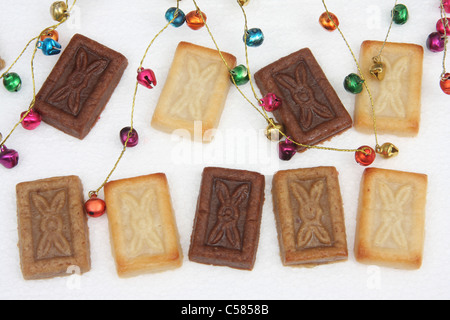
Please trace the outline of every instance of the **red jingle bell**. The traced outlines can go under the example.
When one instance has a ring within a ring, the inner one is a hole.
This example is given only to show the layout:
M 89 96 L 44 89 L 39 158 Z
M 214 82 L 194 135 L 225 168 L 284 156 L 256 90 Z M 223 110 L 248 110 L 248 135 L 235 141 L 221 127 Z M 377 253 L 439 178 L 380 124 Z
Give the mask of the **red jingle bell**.
M 440 82 L 440 86 L 442 90 L 445 94 L 450 95 L 450 73 L 446 73 L 441 79 Z
M 101 199 L 97 198 L 97 195 L 93 194 L 90 198 L 85 204 L 84 206 L 87 214 L 91 217 L 96 218 L 100 217 L 105 214 L 106 210 L 106 206 L 105 202 Z
M 363 166 L 367 166 L 371 165 L 374 161 L 376 157 L 376 155 L 375 150 L 368 146 L 363 146 L 358 149 L 363 151 L 356 151 L 355 156 L 355 158 L 356 162 Z
M 193 30 L 198 30 L 205 26 L 205 22 L 207 21 L 207 17 L 206 14 L 200 11 L 196 10 L 189 12 L 186 16 L 186 22 L 189 28 Z

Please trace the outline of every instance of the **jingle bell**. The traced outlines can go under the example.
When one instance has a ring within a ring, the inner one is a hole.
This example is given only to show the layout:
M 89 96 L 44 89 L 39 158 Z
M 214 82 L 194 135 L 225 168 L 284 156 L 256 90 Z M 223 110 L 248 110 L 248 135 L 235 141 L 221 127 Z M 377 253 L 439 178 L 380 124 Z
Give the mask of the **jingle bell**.
M 195 10 L 190 12 L 186 15 L 186 22 L 189 28 L 193 30 L 198 30 L 205 26 L 205 22 L 207 21 L 207 17 L 205 13 Z
M 84 206 L 87 214 L 91 217 L 96 218 L 100 217 L 105 214 L 106 210 L 106 206 L 105 202 L 101 199 L 97 198 L 97 195 L 93 194 L 90 198 L 85 204 Z
M 245 6 L 249 4 L 250 0 L 238 0 L 238 2 L 241 6 Z
M 354 94 L 358 94 L 362 92 L 363 88 L 364 80 L 362 80 L 360 76 L 354 73 L 352 73 L 345 78 L 344 84 L 344 88 L 349 92 Z
M 120 132 L 120 139 L 122 144 L 125 145 L 125 143 L 127 143 L 127 147 L 134 147 L 138 144 L 139 140 L 139 136 L 137 132 L 134 128 L 131 130 L 131 127 L 124 127 Z M 128 143 L 127 141 L 128 139 Z
M 391 143 L 384 143 L 381 147 L 377 145 L 376 152 L 381 155 L 385 158 L 391 158 L 397 156 L 399 152 L 399 150 L 396 146 Z
M 58 42 L 51 38 L 47 38 L 42 41 L 39 41 L 37 45 L 38 48 L 41 49 L 44 54 L 44 55 L 49 56 L 56 55 L 60 53 L 62 48 L 60 44 Z
M 385 76 L 385 68 L 384 64 L 379 61 L 373 61 L 376 62 L 372 66 L 370 70 L 370 74 L 378 80 L 380 81 L 384 80 Z
M 450 73 L 447 73 L 443 75 L 440 80 L 440 86 L 442 90 L 445 94 L 450 95 Z
M 264 41 L 264 35 L 261 29 L 257 28 L 253 28 L 246 31 L 243 37 L 243 40 L 246 45 L 252 47 L 257 47 L 261 45 Z
M 4 145 L 0 147 L 0 164 L 2 164 L 5 168 L 10 169 L 15 168 L 13 167 L 17 166 L 19 160 L 19 156 L 18 152 L 12 149 L 9 149 Z
M 33 130 L 37 128 L 40 124 L 42 119 L 40 114 L 32 108 L 27 115 L 27 111 L 21 113 L 20 119 L 24 118 L 23 119 L 21 123 L 22 127 L 27 130 Z
M 22 83 L 20 76 L 16 73 L 8 73 L 4 75 L 3 79 L 3 83 L 6 89 L 10 92 L 17 92 L 21 89 Z
M 284 131 L 284 126 L 281 124 L 276 123 L 271 117 L 271 119 L 272 123 L 269 124 L 265 131 L 265 134 L 268 139 L 272 141 L 277 141 L 281 140 L 283 136 L 283 135 L 280 133 Z
M 40 37 L 40 41 L 44 41 L 45 39 L 50 38 L 56 41 L 60 40 L 59 39 L 59 33 L 55 30 L 54 30 L 49 29 L 42 33 L 42 35 Z
M 297 147 L 289 138 L 284 141 L 280 142 L 278 146 L 279 148 L 279 158 L 284 161 L 288 161 L 292 159 L 292 157 L 296 154 L 297 150 Z
M 138 69 L 138 74 L 137 79 L 138 83 L 146 87 L 146 88 L 153 89 L 157 84 L 157 82 L 155 74 L 151 69 L 140 69 L 139 71 Z
M 232 79 L 232 82 L 239 86 L 248 83 L 250 79 L 249 76 L 248 69 L 243 65 L 239 65 L 230 71 Z
M 271 112 L 275 111 L 279 108 L 280 108 L 282 104 L 282 100 L 279 98 L 273 93 L 269 93 L 262 99 L 261 99 L 259 104 L 268 112 Z
M 186 16 L 182 10 L 178 9 L 175 7 L 170 7 L 166 12 L 165 17 L 168 22 L 172 21 L 171 24 L 173 26 L 177 28 L 181 26 L 185 23 L 186 19 Z
M 355 158 L 356 162 L 363 166 L 367 166 L 371 165 L 374 161 L 376 157 L 376 153 L 371 147 L 367 146 L 363 146 L 358 149 L 363 151 L 356 151 L 355 154 Z
M 58 1 L 56 2 L 55 2 L 51 5 L 50 10 L 51 15 L 54 20 L 60 22 L 64 20 L 64 19 L 68 17 L 68 8 L 67 4 L 63 1 Z
M 339 21 L 336 15 L 330 12 L 328 16 L 328 14 L 329 13 L 325 12 L 319 17 L 319 22 L 321 26 L 325 29 L 329 31 L 333 31 L 336 30 L 339 25 Z M 331 16 L 331 20 L 330 18 Z

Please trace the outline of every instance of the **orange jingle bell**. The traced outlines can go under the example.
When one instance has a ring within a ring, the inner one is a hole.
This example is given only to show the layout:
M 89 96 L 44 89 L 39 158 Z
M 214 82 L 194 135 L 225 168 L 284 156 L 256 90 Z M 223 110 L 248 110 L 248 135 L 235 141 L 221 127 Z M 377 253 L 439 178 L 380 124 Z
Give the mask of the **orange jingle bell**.
M 60 40 L 59 39 L 59 35 L 57 31 L 49 29 L 47 30 L 41 34 L 40 39 L 40 41 L 44 41 L 45 39 L 50 38 L 56 41 Z
M 376 157 L 376 153 L 371 147 L 367 146 L 363 146 L 358 149 L 363 151 L 356 151 L 355 156 L 355 158 L 356 162 L 363 166 L 367 166 L 371 165 L 374 161 Z
M 443 75 L 440 81 L 440 86 L 442 90 L 445 94 L 450 95 L 450 73 L 445 73 L 447 74 Z
M 322 26 L 324 28 L 329 31 L 333 31 L 336 30 L 337 26 L 339 26 L 339 21 L 336 15 L 330 12 L 328 16 L 328 14 L 329 13 L 325 12 L 320 16 L 319 21 L 319 22 Z M 331 16 L 331 20 L 330 18 Z M 334 20 L 334 24 L 333 22 Z
M 105 202 L 101 199 L 97 198 L 97 195 L 93 194 L 88 201 L 87 200 L 84 206 L 86 211 L 86 212 L 90 217 L 97 218 L 102 216 L 106 211 L 106 206 Z
M 197 10 L 193 11 L 192 11 L 186 15 L 186 22 L 188 26 L 189 27 L 194 30 L 198 30 L 204 27 L 207 17 L 203 12 Z

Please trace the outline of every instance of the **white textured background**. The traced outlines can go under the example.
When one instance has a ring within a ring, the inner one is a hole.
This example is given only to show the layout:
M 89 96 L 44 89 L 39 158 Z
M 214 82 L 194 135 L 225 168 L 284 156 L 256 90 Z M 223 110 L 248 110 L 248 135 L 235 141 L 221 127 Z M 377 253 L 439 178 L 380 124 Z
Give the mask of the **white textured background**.
M 352 154 L 310 150 L 286 163 L 278 161 L 275 144 L 268 142 L 261 132 L 267 124 L 232 87 L 219 129 L 219 138 L 211 145 L 203 146 L 175 140 L 169 135 L 155 131 L 149 124 L 168 71 L 176 45 L 183 40 L 210 47 L 214 45 L 205 29 L 195 32 L 186 27 L 167 29 L 152 47 L 145 64 L 156 72 L 160 84 L 153 90 L 139 90 L 134 123 L 142 138 L 138 148 L 129 149 L 112 180 L 160 172 L 167 173 L 184 255 L 184 266 L 174 271 L 122 280 L 117 277 L 110 247 L 107 216 L 89 221 L 92 255 L 92 270 L 83 276 L 26 282 L 22 279 L 19 264 L 15 187 L 19 182 L 64 175 L 78 175 L 82 179 L 86 193 L 100 185 L 121 151 L 118 132 L 128 124 L 137 67 L 149 42 L 165 23 L 164 14 L 167 8 L 176 4 L 175 0 L 134 0 L 126 2 L 117 0 L 79 0 L 71 21 L 59 28 L 61 45 L 66 46 L 74 33 L 81 33 L 125 54 L 130 64 L 97 125 L 82 142 L 43 123 L 36 131 L 29 132 L 19 127 L 6 145 L 20 152 L 20 165 L 11 171 L 0 167 L 0 298 L 101 299 L 395 299 L 450 298 L 449 264 L 450 222 L 448 206 L 448 186 L 450 174 L 447 164 L 450 154 L 448 146 L 450 109 L 450 97 L 440 92 L 439 81 L 443 54 L 425 51 L 423 80 L 422 119 L 419 137 L 414 138 L 380 137 L 380 142 L 392 141 L 400 148 L 401 154 L 393 160 L 375 160 L 376 167 L 429 174 L 429 187 L 426 222 L 426 236 L 423 267 L 418 271 L 405 271 L 361 265 L 354 260 L 353 249 L 360 178 L 364 169 L 355 163 Z M 282 267 L 280 259 L 270 189 L 272 176 L 276 170 L 316 166 L 335 166 L 339 172 L 345 212 L 349 252 L 348 262 L 308 269 Z M 253 170 L 266 174 L 266 195 L 257 260 L 252 272 L 202 265 L 188 261 L 187 257 L 202 169 L 210 165 Z M 253 72 L 290 53 L 306 47 L 310 48 L 351 115 L 354 108 L 354 98 L 341 87 L 344 77 L 357 69 L 339 33 L 327 33 L 318 23 L 318 18 L 324 10 L 321 1 L 276 0 L 252 0 L 246 8 L 250 27 L 260 27 L 267 37 L 262 47 L 249 49 L 251 68 Z M 53 0 L 3 0 L 0 15 L 0 55 L 10 64 L 27 42 L 44 28 L 53 24 L 48 10 Z M 384 40 L 390 20 L 390 11 L 394 1 L 332 0 L 327 5 L 340 19 L 343 32 L 357 55 L 362 40 Z M 244 63 L 243 16 L 234 0 L 198 0 L 221 49 L 237 56 L 239 63 Z M 406 1 L 412 18 L 405 26 L 393 26 L 390 41 L 424 44 L 440 16 L 438 0 Z M 0 87 L 0 130 L 5 136 L 31 101 L 30 49 L 13 70 L 22 76 L 24 84 L 20 93 L 12 94 Z M 360 134 L 352 129 L 324 144 L 331 147 L 356 148 L 365 144 L 374 145 L 373 136 Z M 38 53 L 35 63 L 38 89 L 42 84 L 59 57 L 46 57 Z M 195 8 L 190 0 L 180 2 L 185 14 Z M 250 86 L 242 88 L 251 99 Z

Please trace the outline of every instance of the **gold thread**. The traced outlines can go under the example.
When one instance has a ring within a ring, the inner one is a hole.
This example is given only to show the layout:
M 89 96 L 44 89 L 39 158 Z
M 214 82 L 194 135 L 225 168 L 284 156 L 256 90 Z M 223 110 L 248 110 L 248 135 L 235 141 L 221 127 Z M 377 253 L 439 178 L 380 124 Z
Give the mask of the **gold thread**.
M 447 52 L 448 42 L 447 29 L 449 25 L 449 22 L 445 13 L 445 10 L 443 4 L 443 0 L 440 1 L 441 20 L 444 27 L 444 32 L 445 44 L 444 49 L 443 60 L 442 65 L 443 71 L 441 75 L 441 81 L 445 80 L 446 68 L 446 62 Z
M 121 152 L 112 169 L 107 176 L 101 185 L 94 191 L 89 191 L 89 197 L 97 196 L 99 191 L 106 185 L 114 172 L 117 168 L 127 149 L 127 146 L 133 130 L 134 124 L 134 116 L 136 100 L 139 84 L 138 80 L 136 82 L 132 102 L 131 114 L 130 129 Z M 177 0 L 177 9 L 174 14 L 174 17 L 156 34 L 147 47 L 144 54 L 139 66 L 138 71 L 141 70 L 150 48 L 153 44 L 156 39 L 168 28 L 173 21 L 177 18 L 179 10 L 179 1 L 182 0 Z
M 33 93 L 33 97 L 29 107 L 19 121 L 14 125 L 12 129 L 0 144 L 0 147 L 2 147 L 10 137 L 16 129 L 23 121 L 28 115 L 31 111 L 35 104 L 36 98 L 36 88 L 34 68 L 34 61 L 36 53 L 38 49 L 38 45 L 39 41 L 37 41 L 42 35 L 50 31 L 54 31 L 62 24 L 67 21 L 67 17 L 60 22 L 50 27 L 48 27 L 41 31 L 39 35 L 33 38 L 27 43 L 25 47 L 9 68 L 0 76 L 1 80 L 13 67 L 20 59 L 33 41 L 36 41 L 32 55 L 31 62 L 32 87 Z M 72 9 L 77 1 L 78 0 L 74 0 L 68 12 L 68 15 Z M 67 5 L 68 0 L 66 0 Z
M 311 149 L 315 149 L 331 151 L 348 152 L 358 152 L 367 153 L 362 149 L 345 149 L 329 147 L 316 146 L 308 145 L 297 142 L 288 136 L 280 130 L 278 130 L 281 135 L 287 140 L 293 143 L 298 146 L 305 148 Z M 264 117 L 268 124 L 274 126 L 275 124 L 273 120 L 269 117 L 264 108 L 260 108 L 256 107 L 242 91 L 236 83 L 233 77 L 231 77 L 232 82 L 238 91 L 250 105 Z M 231 70 L 230 66 L 227 63 L 206 21 L 201 13 L 201 11 L 196 1 L 193 0 L 194 6 L 195 4 L 197 10 L 200 11 L 200 15 L 207 30 L 222 60 L 230 72 Z M 247 66 L 250 81 L 253 92 L 256 98 L 259 102 L 261 99 L 258 98 L 252 82 L 249 68 Z M 249 30 L 247 29 L 247 20 L 244 8 L 242 6 L 238 0 L 238 3 L 242 10 L 244 15 L 245 21 L 245 31 Z M 248 53 L 246 41 L 244 41 L 246 49 L 246 60 L 248 65 Z

